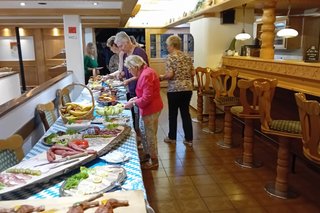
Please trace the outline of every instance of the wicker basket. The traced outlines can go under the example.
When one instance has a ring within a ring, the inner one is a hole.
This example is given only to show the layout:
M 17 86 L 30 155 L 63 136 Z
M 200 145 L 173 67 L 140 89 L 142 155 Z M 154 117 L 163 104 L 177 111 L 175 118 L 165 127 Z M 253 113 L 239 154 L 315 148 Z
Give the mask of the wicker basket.
M 84 88 L 88 90 L 91 97 L 91 101 L 92 105 L 91 109 L 85 114 L 81 116 L 77 116 L 76 120 L 91 120 L 95 117 L 93 115 L 95 103 L 93 94 L 91 90 L 85 85 L 77 83 L 74 83 L 67 86 L 60 91 L 59 98 L 59 113 L 64 123 L 68 123 L 68 119 L 61 113 L 61 107 L 65 106 L 67 102 L 66 103 L 66 99 L 70 100 L 71 103 L 70 95 L 70 91 L 76 86 L 79 86 Z M 67 97 L 69 98 L 66 98 Z

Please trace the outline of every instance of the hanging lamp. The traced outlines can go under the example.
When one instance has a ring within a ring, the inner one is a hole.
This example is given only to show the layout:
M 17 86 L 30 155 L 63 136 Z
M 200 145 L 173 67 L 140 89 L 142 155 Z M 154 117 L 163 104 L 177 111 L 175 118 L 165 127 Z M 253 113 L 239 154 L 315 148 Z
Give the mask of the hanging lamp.
M 286 26 L 285 28 L 280 30 L 277 32 L 277 36 L 283 38 L 293 38 L 297 36 L 298 36 L 298 31 L 294 29 L 289 27 L 289 17 L 291 9 L 291 4 L 290 0 L 289 1 L 288 12 L 286 18 Z
M 242 41 L 247 40 L 251 38 L 251 35 L 245 32 L 245 12 L 246 4 L 244 4 L 242 5 L 243 11 L 243 25 L 242 32 L 236 35 L 235 39 L 237 40 L 241 40 Z

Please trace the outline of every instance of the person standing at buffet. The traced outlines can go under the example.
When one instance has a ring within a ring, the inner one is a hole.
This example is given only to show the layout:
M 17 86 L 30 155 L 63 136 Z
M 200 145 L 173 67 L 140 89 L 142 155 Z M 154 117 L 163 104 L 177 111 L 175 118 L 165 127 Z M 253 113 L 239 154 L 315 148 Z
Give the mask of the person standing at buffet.
M 94 44 L 91 42 L 89 42 L 86 46 L 86 53 L 84 57 L 84 61 L 85 77 L 85 84 L 87 84 L 91 76 L 96 76 L 97 72 L 97 70 L 102 69 L 102 67 L 98 67 L 97 56 L 96 48 Z
M 159 162 L 158 162 L 157 139 L 158 121 L 160 113 L 163 107 L 163 103 L 160 94 L 160 83 L 159 78 L 157 74 L 152 68 L 148 67 L 146 62 L 139 56 L 135 55 L 131 55 L 126 58 L 124 65 L 137 80 L 136 89 L 136 96 L 130 99 L 125 106 L 127 108 L 131 108 L 135 105 L 138 106 L 143 123 L 142 134 L 142 141 L 144 152 L 150 156 L 150 160 L 142 164 L 142 169 L 154 169 L 158 168 Z
M 187 145 L 192 146 L 193 136 L 193 131 L 191 118 L 189 110 L 189 107 L 192 95 L 193 85 L 193 77 L 195 74 L 193 65 L 191 57 L 188 54 L 181 51 L 181 40 L 179 36 L 173 35 L 168 37 L 166 41 L 167 49 L 169 53 L 168 57 L 166 61 L 166 74 L 161 76 L 160 75 L 160 80 L 168 80 L 168 88 L 167 93 L 169 113 L 169 132 L 168 137 L 164 138 L 164 142 L 169 143 L 176 143 L 177 127 L 177 119 L 178 111 L 180 108 L 181 119 L 182 117 L 183 128 L 185 136 L 184 144 Z
M 111 36 L 107 41 L 107 48 L 108 46 L 113 53 L 114 53 L 111 57 L 109 63 L 108 68 L 111 74 L 119 70 L 122 70 L 123 62 L 123 52 L 119 50 L 118 46 L 115 43 L 115 36 Z

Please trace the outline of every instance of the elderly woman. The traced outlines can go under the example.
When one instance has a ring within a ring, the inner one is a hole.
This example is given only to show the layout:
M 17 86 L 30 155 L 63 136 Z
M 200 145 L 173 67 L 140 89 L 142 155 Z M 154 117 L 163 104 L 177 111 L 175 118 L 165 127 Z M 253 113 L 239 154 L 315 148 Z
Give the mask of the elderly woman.
M 183 128 L 185 136 L 184 144 L 187 145 L 192 146 L 193 136 L 193 131 L 191 117 L 189 111 L 189 106 L 192 95 L 194 70 L 191 57 L 187 54 L 181 51 L 181 39 L 177 36 L 173 35 L 168 37 L 166 41 L 167 47 L 169 54 L 166 63 L 166 74 L 161 76 L 160 75 L 160 80 L 168 80 L 168 89 L 167 93 L 169 113 L 169 132 L 168 137 L 164 139 L 164 142 L 169 143 L 176 143 L 177 127 L 177 119 L 178 111 L 180 108 L 181 119 L 182 117 Z
M 137 79 L 136 90 L 136 97 L 131 98 L 128 102 L 125 107 L 127 108 L 131 108 L 135 105 L 138 106 L 143 123 L 144 128 L 142 128 L 142 142 L 145 154 L 150 155 L 150 160 L 142 164 L 142 169 L 153 169 L 158 168 L 157 136 L 158 123 L 158 119 L 163 106 L 162 100 L 160 94 L 160 82 L 158 76 L 154 70 L 147 66 L 146 62 L 139 56 L 135 55 L 132 55 L 127 57 L 124 64 L 131 74 Z
M 98 67 L 97 56 L 96 49 L 95 45 L 91 42 L 89 42 L 86 47 L 86 53 L 84 57 L 85 78 L 85 83 L 87 84 L 91 76 L 95 76 L 97 74 L 96 72 L 97 70 L 102 69 L 102 67 Z
M 114 53 L 111 57 L 109 63 L 108 68 L 111 74 L 119 70 L 122 70 L 123 62 L 123 52 L 121 52 L 115 42 L 115 36 L 111 36 L 107 41 L 107 47 Z

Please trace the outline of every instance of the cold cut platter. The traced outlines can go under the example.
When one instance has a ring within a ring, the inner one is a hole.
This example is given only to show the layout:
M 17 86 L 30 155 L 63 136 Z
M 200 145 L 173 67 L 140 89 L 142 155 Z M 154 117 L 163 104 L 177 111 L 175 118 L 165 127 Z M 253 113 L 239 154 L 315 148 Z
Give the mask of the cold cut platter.
M 15 191 L 30 185 L 42 182 L 48 182 L 51 178 L 59 176 L 77 168 L 93 160 L 99 156 L 103 155 L 110 151 L 115 146 L 121 142 L 131 132 L 131 127 L 119 125 L 109 129 L 101 129 L 98 127 L 91 128 L 82 133 L 80 138 L 71 137 L 69 141 L 64 137 L 60 143 L 54 143 L 48 150 L 29 159 L 25 160 L 14 166 L 0 173 L 0 195 Z

